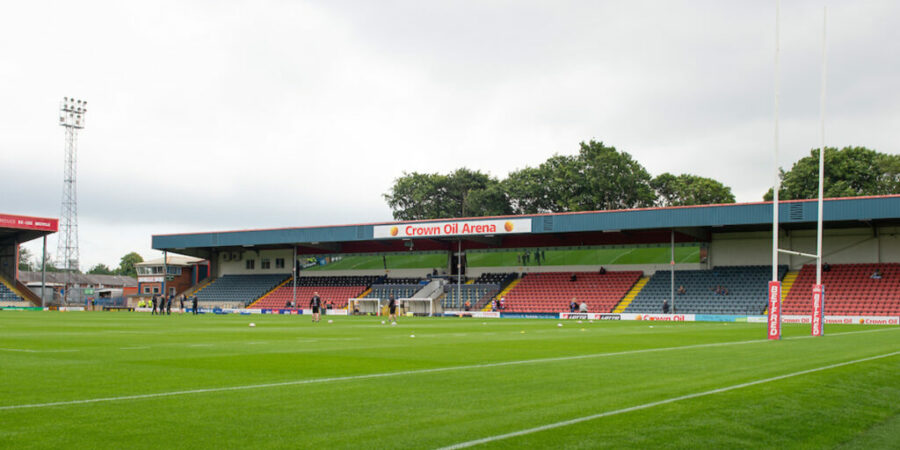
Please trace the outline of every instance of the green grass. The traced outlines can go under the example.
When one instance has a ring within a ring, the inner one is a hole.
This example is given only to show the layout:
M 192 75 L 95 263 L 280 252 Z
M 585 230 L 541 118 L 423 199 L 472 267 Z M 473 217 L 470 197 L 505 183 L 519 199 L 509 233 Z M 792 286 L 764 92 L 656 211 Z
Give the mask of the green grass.
M 446 267 L 448 263 L 446 253 L 390 253 L 385 255 L 388 269 L 429 269 Z M 384 261 L 381 254 L 376 255 L 360 255 L 344 256 L 341 260 L 321 266 L 315 266 L 303 270 L 307 271 L 361 270 L 377 270 L 384 269 Z
M 826 338 L 807 338 L 808 326 L 786 326 L 782 342 L 766 342 L 764 324 L 601 322 L 579 324 L 569 321 L 560 329 L 555 320 L 495 320 L 436 318 L 402 319 L 397 327 L 381 325 L 380 319 L 334 317 L 335 323 L 311 324 L 307 316 L 184 316 L 156 317 L 138 313 L 0 312 L 0 448 L 436 448 L 701 392 L 900 351 L 900 328 L 829 325 Z M 900 356 L 895 355 L 669 403 L 488 443 L 485 447 L 524 448 L 687 448 L 875 448 L 896 447 L 900 433 Z M 3 407 L 256 385 L 288 382 L 284 385 L 27 408 Z M 363 377 L 406 371 L 392 376 Z M 537 360 L 518 364 L 496 363 Z
M 548 266 L 561 265 L 602 265 L 625 264 L 669 264 L 671 255 L 669 247 L 660 247 L 638 248 L 595 248 L 564 250 L 545 250 L 546 261 L 542 260 L 540 265 Z M 497 251 L 483 252 L 471 250 L 467 252 L 467 262 L 469 267 L 507 267 L 522 266 L 521 262 L 517 257 L 525 252 L 522 248 L 516 251 Z M 698 263 L 700 259 L 700 246 L 675 247 L 675 258 L 677 263 Z M 532 251 L 531 261 L 528 265 L 533 266 L 537 265 Z

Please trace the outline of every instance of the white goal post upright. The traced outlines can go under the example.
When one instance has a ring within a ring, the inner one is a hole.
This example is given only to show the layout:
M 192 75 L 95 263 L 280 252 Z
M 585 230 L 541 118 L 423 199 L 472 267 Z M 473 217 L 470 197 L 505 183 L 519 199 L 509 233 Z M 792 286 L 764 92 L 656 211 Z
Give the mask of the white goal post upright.
M 372 302 L 375 304 L 374 309 L 376 316 L 380 316 L 382 307 L 381 300 L 383 299 L 377 298 L 348 298 L 348 315 L 352 315 L 354 302 L 358 305 L 367 302 Z M 367 313 L 367 311 L 364 311 L 362 307 L 360 307 L 360 313 Z
M 415 302 L 422 302 L 427 304 L 427 308 L 428 316 L 430 317 L 434 315 L 434 303 L 435 299 L 429 298 L 402 298 L 397 300 L 401 305 L 404 301 L 410 306 L 409 311 L 412 311 L 411 305 Z

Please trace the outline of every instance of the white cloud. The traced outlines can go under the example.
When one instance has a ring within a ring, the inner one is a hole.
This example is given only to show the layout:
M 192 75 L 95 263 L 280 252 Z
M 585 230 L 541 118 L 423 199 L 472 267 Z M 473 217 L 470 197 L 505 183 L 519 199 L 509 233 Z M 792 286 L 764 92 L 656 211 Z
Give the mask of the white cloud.
M 367 2 L 349 1 L 317 2 L 22 2 L 6 7 L 0 21 L 0 188 L 4 212 L 58 217 L 62 172 L 63 133 L 54 120 L 62 96 L 87 98 L 90 109 L 79 147 L 79 187 L 82 265 L 116 264 L 120 256 L 134 249 L 151 258 L 150 234 L 238 228 L 317 225 L 388 220 L 391 215 L 381 196 L 403 171 L 445 172 L 464 165 L 500 176 L 558 153 L 575 153 L 579 140 L 598 139 L 630 153 L 652 172 L 693 173 L 718 179 L 733 188 L 739 201 L 758 201 L 772 182 L 774 4 L 751 2 Z M 894 86 L 900 77 L 900 33 L 893 23 L 900 9 L 894 2 L 829 2 L 828 145 L 861 145 L 896 154 L 900 93 Z M 821 2 L 784 2 L 782 13 L 782 150 L 779 164 L 788 167 L 818 144 Z

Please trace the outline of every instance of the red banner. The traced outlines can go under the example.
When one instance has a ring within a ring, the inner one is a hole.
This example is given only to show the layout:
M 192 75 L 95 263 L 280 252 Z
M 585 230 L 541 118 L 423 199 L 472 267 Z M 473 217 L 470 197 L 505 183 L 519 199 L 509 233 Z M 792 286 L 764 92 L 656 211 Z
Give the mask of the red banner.
M 31 230 L 45 231 L 54 232 L 58 232 L 58 219 L 43 218 L 0 214 L 0 228 L 7 228 Z
M 811 323 L 812 327 L 811 332 L 812 336 L 822 336 L 824 333 L 824 302 L 825 300 L 824 285 L 813 285 L 813 303 Z
M 767 334 L 769 340 L 780 340 L 781 336 L 781 321 L 782 317 L 781 310 L 781 285 L 780 281 L 770 281 L 768 287 L 768 330 Z

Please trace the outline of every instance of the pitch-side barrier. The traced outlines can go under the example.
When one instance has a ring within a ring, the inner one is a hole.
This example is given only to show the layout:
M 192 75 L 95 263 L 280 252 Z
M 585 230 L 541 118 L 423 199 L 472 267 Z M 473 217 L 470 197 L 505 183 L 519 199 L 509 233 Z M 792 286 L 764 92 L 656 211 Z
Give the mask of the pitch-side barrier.
M 767 317 L 763 315 L 686 314 L 596 313 L 551 313 L 468 311 L 444 311 L 442 316 L 449 317 L 536 319 L 575 320 L 618 320 L 641 321 L 690 322 L 727 322 L 766 323 Z M 900 325 L 900 316 L 872 316 L 826 315 L 825 324 L 890 325 Z M 263 314 L 292 315 L 310 315 L 311 309 L 266 309 L 208 308 L 198 308 L 200 314 L 238 314 L 242 315 Z M 787 324 L 811 324 L 811 315 L 784 315 L 782 321 Z M 329 316 L 348 316 L 348 311 L 344 309 L 324 310 L 323 315 Z M 135 308 L 135 312 L 151 312 L 152 308 Z M 70 311 L 83 311 L 83 308 L 66 308 Z M 186 307 L 184 313 L 191 313 L 192 309 Z M 34 308 L 8 308 L 12 309 L 36 309 Z M 173 308 L 173 313 L 181 310 Z

